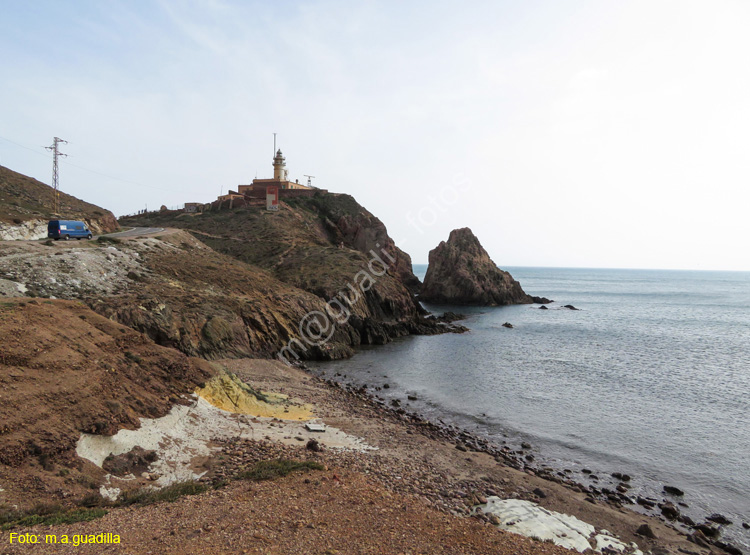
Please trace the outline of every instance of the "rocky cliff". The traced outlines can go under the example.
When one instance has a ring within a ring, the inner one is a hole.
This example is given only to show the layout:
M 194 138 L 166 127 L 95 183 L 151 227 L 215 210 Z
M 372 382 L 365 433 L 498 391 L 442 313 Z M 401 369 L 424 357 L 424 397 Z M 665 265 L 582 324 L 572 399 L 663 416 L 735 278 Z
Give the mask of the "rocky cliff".
M 322 297 L 277 278 L 271 270 L 252 265 L 214 250 L 184 231 L 167 231 L 157 237 L 120 240 L 103 238 L 93 242 L 10 242 L 0 243 L 0 297 L 34 296 L 79 299 L 104 316 L 139 331 L 158 344 L 207 359 L 253 357 L 276 358 L 281 352 L 290 363 L 298 359 L 332 359 L 350 356 L 358 344 L 381 344 L 410 333 L 431 334 L 460 329 L 420 316 L 410 293 L 392 276 L 374 276 L 383 268 L 350 249 L 327 247 L 320 259 L 311 253 L 312 262 L 299 266 L 296 278 L 301 283 L 331 296 Z M 276 270 L 291 280 L 294 276 L 292 262 L 287 268 L 282 262 Z
M 447 242 L 443 241 L 429 253 L 429 265 L 419 299 L 428 302 L 442 304 L 458 304 L 490 306 L 550 301 L 532 297 L 526 294 L 519 283 L 508 273 L 498 268 L 469 228 L 452 230 Z
M 33 240 L 47 237 L 47 221 L 57 217 L 53 215 L 54 207 L 54 190 L 48 185 L 4 167 L 0 165 L 0 240 Z M 109 211 L 61 192 L 59 198 L 59 206 L 60 218 L 64 219 L 84 221 L 96 233 L 111 232 L 119 227 L 114 215 Z
M 410 334 L 432 334 L 463 329 L 427 317 L 412 293 L 421 285 L 412 272 L 410 257 L 395 246 L 383 223 L 349 196 L 321 192 L 313 197 L 290 199 L 275 213 L 251 206 L 193 214 L 173 211 L 146 214 L 123 220 L 126 225 L 183 228 L 185 232 L 168 230 L 157 237 L 121 241 L 107 238 L 86 244 L 0 243 L 0 297 L 32 296 L 82 300 L 99 313 L 145 334 L 159 345 L 175 348 L 188 355 L 211 359 L 238 357 L 275 357 L 284 352 L 287 359 L 332 359 L 350 356 L 357 345 L 386 343 L 395 338 Z M 4 168 L 0 175 L 0 209 L 26 227 L 25 217 L 48 215 L 44 203 L 32 205 L 37 197 L 52 201 L 50 187 Z M 109 213 L 67 196 L 62 203 L 66 217 L 100 222 L 99 229 L 118 226 Z M 46 231 L 45 220 L 40 220 L 39 230 Z
M 314 311 L 325 316 L 324 333 L 331 329 L 333 334 L 329 340 L 305 350 L 302 358 L 338 358 L 351 354 L 351 347 L 363 344 L 384 344 L 394 338 L 414 333 L 439 333 L 447 330 L 445 325 L 423 318 L 423 311 L 411 292 L 420 282 L 412 273 L 410 258 L 397 248 L 381 222 L 347 195 L 321 193 L 312 198 L 301 198 L 283 202 L 279 212 L 271 213 L 260 208 L 248 207 L 186 215 L 180 212 L 152 213 L 122 220 L 123 225 L 141 225 L 184 228 L 212 252 L 230 257 L 252 275 L 263 276 L 264 290 L 244 293 L 257 308 L 241 311 L 247 316 L 236 324 L 238 330 L 246 329 L 254 314 L 273 311 L 277 313 L 289 304 L 271 301 L 278 293 L 298 304 L 296 309 L 277 316 L 278 325 L 258 334 L 258 341 L 278 349 L 281 344 L 300 338 L 300 330 L 307 329 L 307 314 Z M 237 282 L 248 288 L 260 282 L 250 277 Z M 193 255 L 187 265 L 196 268 L 202 263 Z
M 299 321 L 309 312 L 326 310 L 324 303 L 315 296 L 280 282 L 266 272 L 216 252 L 186 233 L 179 231 L 153 237 L 121 241 L 113 239 L 79 243 L 64 242 L 0 243 L 0 297 L 32 296 L 45 298 L 80 299 L 104 316 L 139 331 L 160 345 L 175 348 L 186 354 L 207 359 L 242 357 L 274 357 L 281 347 L 298 334 Z M 332 358 L 351 354 L 349 335 L 337 328 L 328 345 L 323 346 Z M 309 346 L 300 358 L 326 358 L 325 353 Z
M 306 205 L 318 212 L 325 225 L 326 230 L 332 243 L 346 246 L 367 255 L 373 252 L 380 254 L 388 264 L 392 273 L 413 293 L 417 293 L 421 287 L 419 279 L 413 274 L 411 259 L 409 255 L 397 247 L 388 234 L 385 225 L 376 217 L 357 203 L 350 195 L 340 194 L 314 197 L 310 199 L 301 199 L 295 202 L 300 208 Z

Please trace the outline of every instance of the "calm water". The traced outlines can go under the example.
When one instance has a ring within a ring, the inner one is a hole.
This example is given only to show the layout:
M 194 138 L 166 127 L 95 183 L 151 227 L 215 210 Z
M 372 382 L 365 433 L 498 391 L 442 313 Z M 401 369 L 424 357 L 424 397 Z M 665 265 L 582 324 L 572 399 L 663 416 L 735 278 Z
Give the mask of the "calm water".
M 684 512 L 695 519 L 719 511 L 735 522 L 725 534 L 744 549 L 750 548 L 750 534 L 741 529 L 741 521 L 750 521 L 750 273 L 668 271 L 508 268 L 528 293 L 550 297 L 557 301 L 546 310 L 524 306 L 452 309 L 470 315 L 465 323 L 472 330 L 469 334 L 406 338 L 385 346 L 363 349 L 353 359 L 318 365 L 320 371 L 343 373 L 346 380 L 373 386 L 389 383 L 388 395 L 404 399 L 407 393 L 416 393 L 420 399 L 408 406 L 434 419 L 441 418 L 511 445 L 527 440 L 535 446 L 537 460 L 576 472 L 588 467 L 603 476 L 615 471 L 633 475 L 634 492 L 658 497 L 663 484 L 675 485 L 686 491 Z M 415 266 L 415 272 L 422 279 L 427 266 Z M 580 311 L 556 308 L 564 304 L 574 304 Z M 426 306 L 437 312 L 447 307 Z M 515 329 L 501 327 L 508 320 Z

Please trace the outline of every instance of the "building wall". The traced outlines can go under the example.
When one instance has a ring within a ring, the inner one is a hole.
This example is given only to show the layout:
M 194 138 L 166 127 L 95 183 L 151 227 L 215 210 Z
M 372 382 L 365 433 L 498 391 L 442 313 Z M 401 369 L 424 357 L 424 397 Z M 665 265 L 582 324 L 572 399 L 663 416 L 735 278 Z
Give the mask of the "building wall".
M 320 192 L 326 193 L 329 191 L 322 189 L 313 189 L 305 187 L 301 189 L 280 189 L 279 194 L 280 199 L 286 198 L 305 197 L 311 197 Z
M 302 189 L 279 189 L 279 199 L 299 197 L 309 197 L 313 196 L 318 192 L 327 192 L 327 190 L 321 189 L 313 189 L 306 188 Z M 265 199 L 266 195 L 265 187 L 262 189 L 256 189 L 245 193 L 245 198 L 258 198 Z
M 238 185 L 238 192 L 243 194 L 250 190 L 264 190 L 269 186 L 277 186 L 283 190 L 290 189 L 315 190 L 300 183 L 288 181 L 282 181 L 271 179 L 254 179 L 252 185 Z
M 236 198 L 242 198 L 245 196 L 242 194 L 232 192 L 225 195 L 221 195 L 216 199 L 222 201 L 226 200 L 230 200 Z

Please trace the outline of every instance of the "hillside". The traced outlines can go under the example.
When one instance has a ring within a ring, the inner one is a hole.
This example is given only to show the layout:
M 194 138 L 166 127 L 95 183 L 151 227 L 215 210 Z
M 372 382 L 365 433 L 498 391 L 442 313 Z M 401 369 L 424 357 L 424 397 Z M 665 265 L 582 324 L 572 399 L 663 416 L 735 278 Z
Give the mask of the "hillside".
M 260 269 L 283 284 L 311 293 L 321 303 L 329 302 L 334 312 L 329 321 L 336 320 L 336 340 L 346 345 L 381 344 L 410 333 L 438 333 L 445 330 L 434 322 L 423 318 L 423 312 L 412 292 L 421 285 L 411 271 L 411 262 L 407 254 L 396 247 L 383 224 L 348 195 L 321 193 L 312 198 L 301 198 L 282 203 L 281 211 L 274 213 L 252 207 L 213 211 L 200 214 L 185 214 L 177 211 L 147 214 L 121 219 L 122 225 L 173 227 L 182 228 L 214 250 L 245 263 L 256 271 Z
M 359 204 L 350 195 L 321 192 L 311 198 L 300 198 L 285 200 L 279 213 L 270 213 L 261 208 L 245 207 L 229 210 L 218 210 L 195 214 L 186 214 L 180 211 L 154 212 L 120 219 L 123 224 L 175 227 L 190 231 L 211 247 L 243 261 L 271 270 L 278 278 L 325 297 L 332 297 L 341 286 L 340 277 L 352 278 L 361 268 L 356 265 L 372 258 L 370 251 L 375 251 L 388 266 L 388 277 L 394 277 L 413 292 L 419 290 L 420 282 L 412 272 L 410 256 L 395 245 L 382 222 Z M 365 257 L 354 255 L 349 251 L 355 251 Z M 345 270 L 352 270 L 350 275 L 345 275 Z
M 355 345 L 389 341 L 390 337 L 412 333 L 435 333 L 447 330 L 444 325 L 418 316 L 414 311 L 401 321 L 386 321 L 377 316 L 353 317 L 348 321 L 332 326 L 329 341 L 306 342 L 300 331 L 307 314 L 325 314 L 325 300 L 313 294 L 279 280 L 271 272 L 217 252 L 182 230 L 155 237 L 120 241 L 107 240 L 78 243 L 0 243 L 0 296 L 30 296 L 78 299 L 105 316 L 143 333 L 160 345 L 176 348 L 186 354 L 209 359 L 252 356 L 275 358 L 282 348 L 297 340 L 301 341 L 288 356 L 290 363 L 296 359 L 330 359 L 350 356 Z M 362 298 L 353 308 L 362 313 L 369 311 Z
M 37 180 L 0 166 L 0 239 L 35 239 L 46 237 L 46 222 L 54 218 L 54 192 L 53 188 Z M 85 221 L 95 233 L 110 232 L 119 228 L 116 220 L 111 212 L 95 205 L 83 201 L 60 191 L 60 219 Z
M 134 429 L 138 427 L 140 417 L 159 417 L 167 413 L 174 403 L 184 402 L 184 395 L 203 383 L 214 372 L 209 363 L 199 359 L 191 359 L 176 351 L 157 346 L 142 335 L 99 315 L 77 302 L 31 299 L 5 299 L 0 304 L 0 414 L 0 471 L 5 501 L 28 505 L 39 495 L 58 487 L 76 490 L 81 467 L 77 464 L 74 450 L 81 433 L 113 434 L 122 428 Z M 54 474 L 62 467 L 69 468 L 66 472 Z

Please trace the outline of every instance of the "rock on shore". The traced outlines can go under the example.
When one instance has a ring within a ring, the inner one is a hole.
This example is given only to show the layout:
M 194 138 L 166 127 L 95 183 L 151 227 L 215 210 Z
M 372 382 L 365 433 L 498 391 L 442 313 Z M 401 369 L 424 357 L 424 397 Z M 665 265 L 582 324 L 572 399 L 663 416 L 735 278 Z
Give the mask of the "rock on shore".
M 499 269 L 469 228 L 452 230 L 447 242 L 443 241 L 429 253 L 429 264 L 419 300 L 436 303 L 490 306 L 539 302 L 524 292 L 520 285 L 509 273 Z

